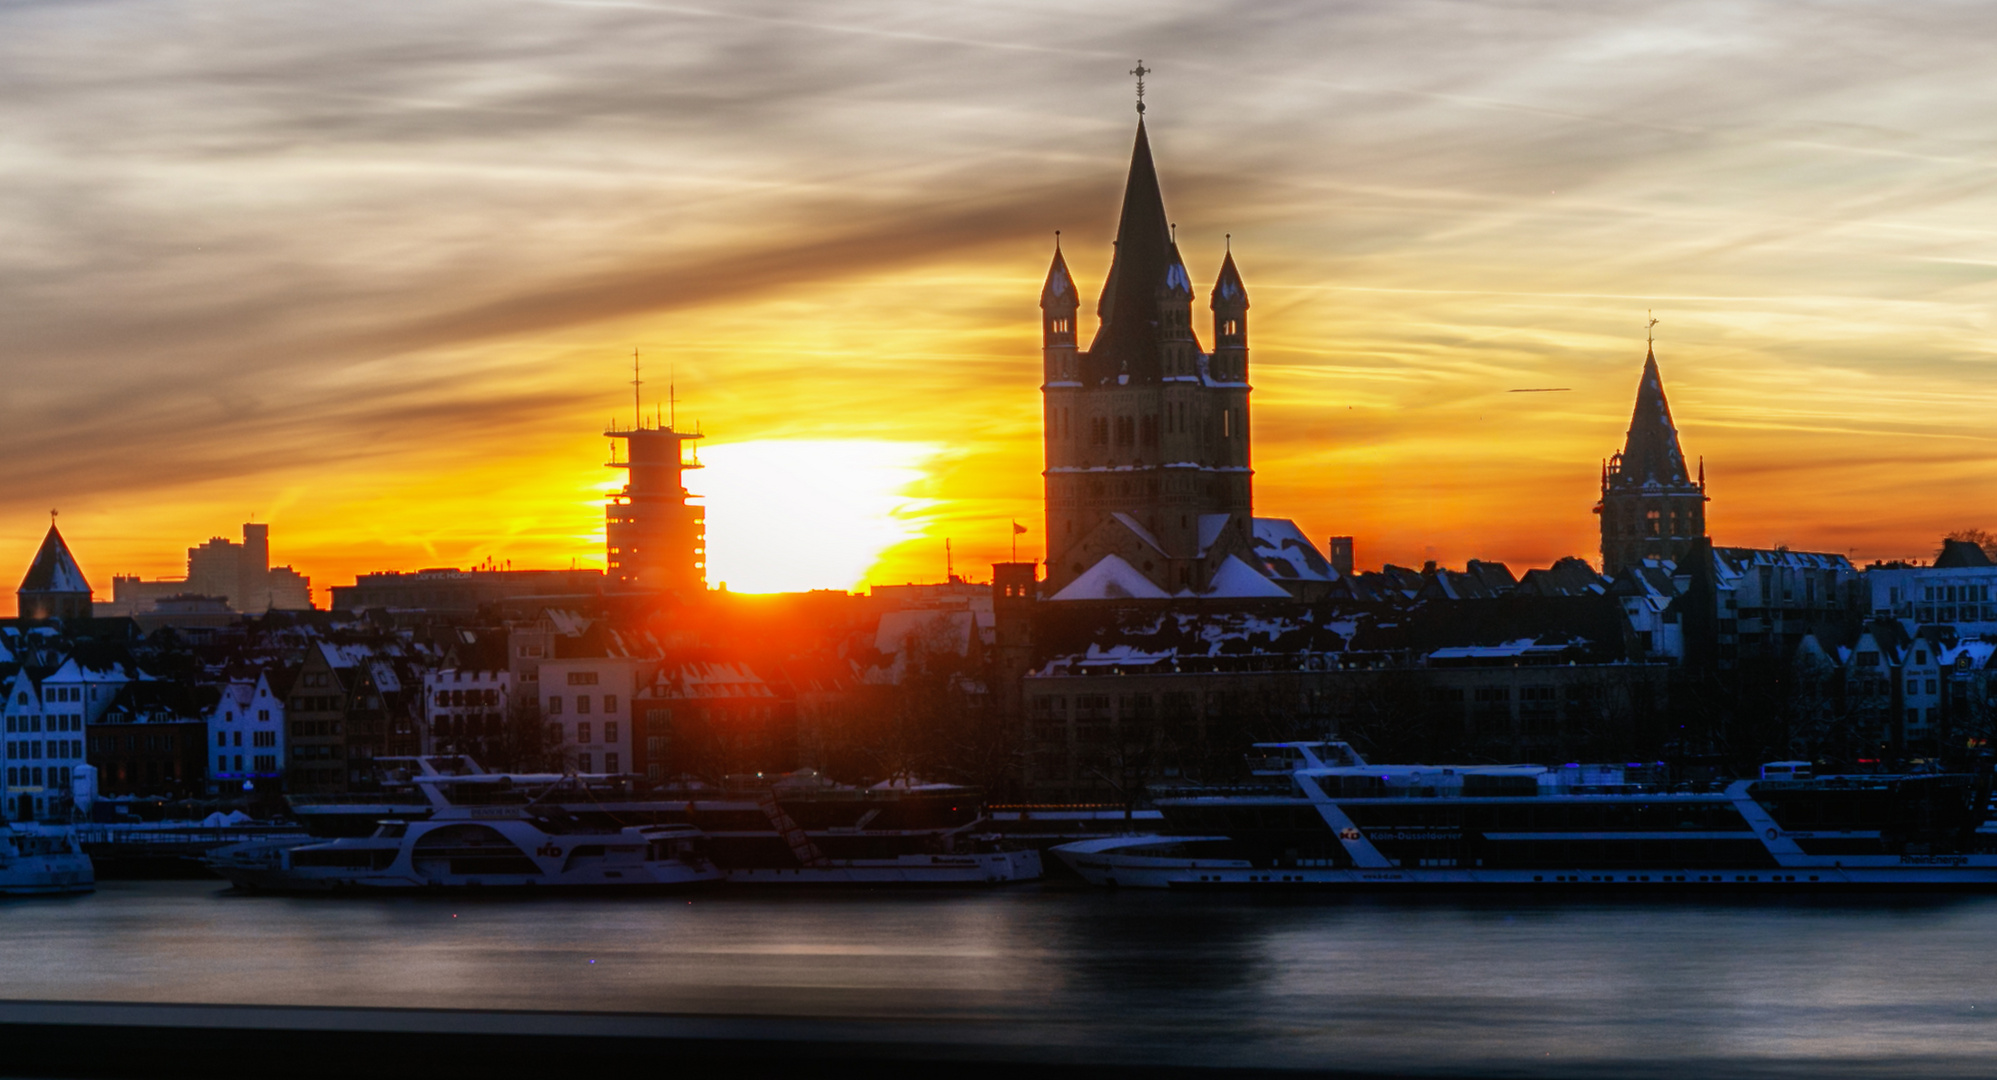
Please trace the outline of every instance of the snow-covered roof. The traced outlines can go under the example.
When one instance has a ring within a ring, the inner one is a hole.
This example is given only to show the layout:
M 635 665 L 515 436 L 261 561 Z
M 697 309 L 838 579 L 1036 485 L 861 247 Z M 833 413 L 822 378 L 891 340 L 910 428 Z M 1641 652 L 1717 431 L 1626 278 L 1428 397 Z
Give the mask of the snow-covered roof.
M 1235 556 L 1229 555 L 1212 577 L 1209 588 L 1202 596 L 1217 598 L 1288 598 L 1291 594 L 1281 586 L 1259 573 Z
M 1294 522 L 1288 519 L 1253 518 L 1252 525 L 1255 552 L 1271 575 L 1277 578 L 1327 582 L 1337 579 L 1338 575 Z
M 1152 533 L 1132 516 L 1124 512 L 1112 512 L 1112 517 L 1122 524 L 1141 540 L 1162 556 L 1165 552 L 1162 545 Z
M 1051 600 L 1164 599 L 1169 595 L 1119 556 L 1111 554 L 1104 557 L 1053 596 Z
M 1230 518 L 1230 514 L 1204 514 L 1199 517 L 1199 536 L 1198 545 L 1199 553 L 1203 555 L 1218 539 Z
M 28 593 L 76 593 L 89 594 L 92 590 L 56 527 L 52 524 L 17 591 Z

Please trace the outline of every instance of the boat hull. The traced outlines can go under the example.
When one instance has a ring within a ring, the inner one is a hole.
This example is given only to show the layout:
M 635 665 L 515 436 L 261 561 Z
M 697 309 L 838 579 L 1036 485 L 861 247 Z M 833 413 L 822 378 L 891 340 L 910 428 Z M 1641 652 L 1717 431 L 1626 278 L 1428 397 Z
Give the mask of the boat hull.
M 0 866 L 0 895 L 19 896 L 79 894 L 94 891 L 95 885 L 94 869 L 88 856 L 80 854 L 55 854 L 15 858 Z
M 731 868 L 725 871 L 728 883 L 751 885 L 970 886 L 996 885 L 1035 880 L 1042 876 L 1043 866 L 1038 851 L 1024 850 L 960 855 L 907 855 L 889 859 L 836 860 L 820 866 Z
M 1259 866 L 1245 860 L 1212 857 L 1182 858 L 1143 853 L 1141 849 L 1176 844 L 1223 841 L 1220 837 L 1151 836 L 1077 843 L 1055 848 L 1052 852 L 1089 884 L 1109 888 L 1143 888 L 1187 891 L 1380 892 L 1460 891 L 1465 892 L 1527 891 L 1560 894 L 1617 892 L 1667 895 L 1758 892 L 1807 893 L 1920 891 L 1997 892 L 1997 856 L 1877 858 L 1868 865 L 1802 865 L 1750 869 L 1681 867 L 1548 869 L 1292 867 Z

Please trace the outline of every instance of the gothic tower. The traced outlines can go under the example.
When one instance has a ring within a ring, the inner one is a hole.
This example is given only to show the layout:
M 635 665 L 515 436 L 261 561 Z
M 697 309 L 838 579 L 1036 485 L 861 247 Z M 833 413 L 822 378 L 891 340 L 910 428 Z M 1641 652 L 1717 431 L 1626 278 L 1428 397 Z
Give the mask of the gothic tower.
M 1167 218 L 1144 124 L 1140 118 L 1126 184 L 1112 262 L 1098 305 L 1099 327 L 1088 350 L 1078 350 L 1078 291 L 1058 246 L 1042 293 L 1045 486 L 1048 588 L 1055 592 L 1107 556 L 1118 556 L 1163 593 L 1201 592 L 1227 556 L 1252 549 L 1252 499 L 1245 287 L 1229 253 L 1212 292 L 1215 349 L 1203 351 L 1192 322 L 1193 289 Z
M 1706 536 L 1705 504 L 1708 500 L 1702 463 L 1696 479 L 1689 472 L 1668 407 L 1653 349 L 1647 354 L 1625 447 L 1603 465 L 1601 500 L 1594 510 L 1600 517 L 1603 572 L 1611 577 L 1651 556 L 1679 562 Z

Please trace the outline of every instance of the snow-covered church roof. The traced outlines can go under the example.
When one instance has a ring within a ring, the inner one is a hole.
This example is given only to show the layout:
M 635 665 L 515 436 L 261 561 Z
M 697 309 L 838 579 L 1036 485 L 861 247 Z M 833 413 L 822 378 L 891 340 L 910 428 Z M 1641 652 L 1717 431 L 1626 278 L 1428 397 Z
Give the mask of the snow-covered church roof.
M 1236 556 L 1229 555 L 1213 575 L 1208 591 L 1200 595 L 1212 598 L 1256 598 L 1287 599 L 1291 595 L 1286 589 L 1259 573 Z
M 1111 554 L 1104 557 L 1050 598 L 1057 601 L 1119 599 L 1165 599 L 1167 594 L 1121 557 Z
M 92 590 L 56 527 L 52 524 L 18 590 L 24 593 L 74 593 L 89 594 Z

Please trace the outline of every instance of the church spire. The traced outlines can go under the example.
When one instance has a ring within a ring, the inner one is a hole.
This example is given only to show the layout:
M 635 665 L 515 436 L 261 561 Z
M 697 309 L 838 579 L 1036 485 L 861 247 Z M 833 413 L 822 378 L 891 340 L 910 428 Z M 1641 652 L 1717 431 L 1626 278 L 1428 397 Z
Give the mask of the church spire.
M 1688 480 L 1688 471 L 1671 415 L 1652 346 L 1648 351 L 1638 390 L 1631 423 L 1617 473 L 1622 482 L 1634 484 L 1653 482 L 1668 486 L 1684 485 Z
M 1155 365 L 1157 338 L 1155 299 L 1171 265 L 1173 242 L 1144 122 L 1140 119 L 1127 178 L 1112 264 L 1097 308 L 1101 324 L 1089 351 L 1097 376 L 1148 373 Z

